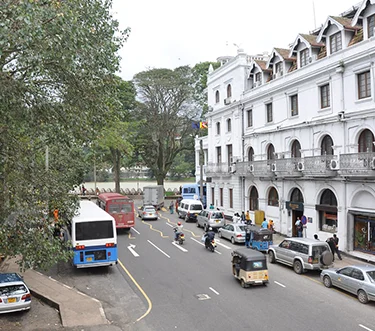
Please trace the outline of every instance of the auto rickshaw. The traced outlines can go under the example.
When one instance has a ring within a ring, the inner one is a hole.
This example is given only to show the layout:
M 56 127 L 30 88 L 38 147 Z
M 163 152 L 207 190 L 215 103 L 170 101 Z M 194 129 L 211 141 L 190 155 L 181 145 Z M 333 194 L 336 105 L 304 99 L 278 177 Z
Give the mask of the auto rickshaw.
M 269 246 L 273 244 L 273 233 L 271 230 L 254 225 L 251 225 L 250 228 L 251 233 L 250 242 L 250 247 L 259 251 L 263 252 L 267 252 L 269 247 Z
M 265 285 L 269 282 L 267 264 L 266 257 L 263 253 L 245 248 L 240 248 L 232 252 L 232 272 L 234 277 L 240 280 L 241 287 L 245 288 L 251 285 Z

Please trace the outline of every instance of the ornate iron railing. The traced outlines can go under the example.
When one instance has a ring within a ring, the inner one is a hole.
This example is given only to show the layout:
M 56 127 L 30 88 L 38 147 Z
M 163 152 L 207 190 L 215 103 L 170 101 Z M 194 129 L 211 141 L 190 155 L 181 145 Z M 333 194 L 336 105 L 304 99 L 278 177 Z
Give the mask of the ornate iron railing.
M 371 152 L 366 152 L 364 153 L 340 154 L 339 162 L 340 170 L 340 174 L 346 176 L 375 176 L 375 153 Z
M 300 160 L 302 161 L 304 165 L 304 169 L 303 173 L 306 175 L 319 176 L 328 177 L 332 177 L 336 175 L 336 172 L 332 170 L 330 166 L 332 160 L 337 160 L 337 156 L 333 155 L 319 155 L 321 156 L 316 156 L 306 157 L 302 159 Z

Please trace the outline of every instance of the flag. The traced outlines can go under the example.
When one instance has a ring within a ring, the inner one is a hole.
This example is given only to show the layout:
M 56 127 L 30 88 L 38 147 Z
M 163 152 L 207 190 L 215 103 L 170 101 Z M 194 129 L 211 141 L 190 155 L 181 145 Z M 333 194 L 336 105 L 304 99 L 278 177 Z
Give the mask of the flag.
M 192 122 L 192 128 L 195 129 L 199 129 L 200 127 L 200 123 L 196 122 Z
M 207 129 L 208 127 L 208 126 L 207 122 L 200 122 L 200 128 L 203 129 Z

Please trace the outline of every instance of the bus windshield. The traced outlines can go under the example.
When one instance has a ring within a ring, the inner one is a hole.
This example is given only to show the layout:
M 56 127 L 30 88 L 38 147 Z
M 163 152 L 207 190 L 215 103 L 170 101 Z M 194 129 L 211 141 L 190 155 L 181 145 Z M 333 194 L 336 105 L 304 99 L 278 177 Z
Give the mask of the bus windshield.
M 76 241 L 91 240 L 100 239 L 113 238 L 114 236 L 112 221 L 109 220 L 107 221 L 84 222 L 74 224 L 77 227 L 75 228 L 76 232 Z

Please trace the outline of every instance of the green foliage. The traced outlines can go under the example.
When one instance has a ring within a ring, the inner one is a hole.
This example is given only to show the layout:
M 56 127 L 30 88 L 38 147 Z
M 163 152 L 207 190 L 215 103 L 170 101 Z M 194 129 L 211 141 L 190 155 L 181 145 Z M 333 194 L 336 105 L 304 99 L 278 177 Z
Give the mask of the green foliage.
M 97 137 L 97 132 L 110 121 L 111 110 L 121 103 L 117 94 L 116 80 L 113 75 L 118 69 L 119 59 L 116 53 L 126 38 L 128 31 L 118 31 L 118 24 L 110 15 L 111 0 L 2 0 L 0 6 L 0 194 L 0 252 L 7 255 L 22 255 L 22 267 L 46 267 L 60 259 L 66 260 L 69 256 L 61 242 L 52 238 L 50 225 L 52 209 L 58 208 L 62 221 L 70 220 L 76 208 L 76 200 L 67 192 L 82 181 L 87 160 L 82 153 L 82 146 L 89 146 L 91 140 Z
M 191 125 L 193 119 L 197 118 L 197 115 L 200 111 L 193 102 L 192 71 L 188 66 L 176 68 L 175 70 L 165 69 L 153 69 L 136 74 L 134 78 L 134 83 L 137 89 L 138 95 L 141 101 L 134 115 L 140 124 L 140 129 L 137 136 L 136 146 L 138 153 L 142 160 L 151 170 L 159 185 L 163 184 L 166 175 L 172 165 L 173 161 L 178 154 L 186 150 L 191 150 L 194 145 L 194 132 Z

